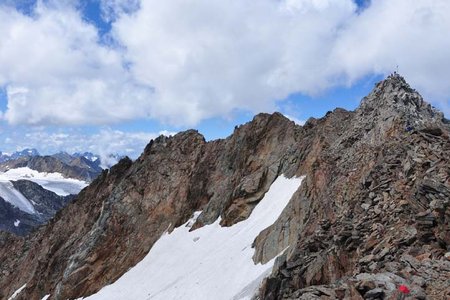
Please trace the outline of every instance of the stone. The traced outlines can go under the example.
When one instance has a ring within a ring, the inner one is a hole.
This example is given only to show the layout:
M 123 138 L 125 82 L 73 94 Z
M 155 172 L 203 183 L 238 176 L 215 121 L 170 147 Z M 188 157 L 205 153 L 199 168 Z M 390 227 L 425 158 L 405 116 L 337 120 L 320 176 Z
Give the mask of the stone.
M 371 254 L 369 255 L 367 255 L 362 258 L 358 261 L 361 264 L 366 264 L 372 262 L 375 258 L 375 256 Z
M 361 207 L 365 210 L 367 211 L 370 207 L 371 205 L 367 203 L 363 203 L 362 205 L 361 203 Z
M 449 261 L 450 261 L 450 252 L 448 252 L 444 254 L 444 258 Z
M 379 288 L 375 288 L 375 289 L 370 290 L 364 294 L 364 299 L 379 299 L 384 297 L 385 293 L 383 289 Z
M 390 249 L 389 247 L 384 247 L 378 255 L 377 253 L 377 258 L 380 259 L 384 258 L 388 253 L 389 253 Z
M 362 281 L 361 281 L 356 284 L 356 288 L 361 294 L 365 294 L 366 293 L 370 290 L 377 288 L 375 282 L 368 280 L 364 280 Z

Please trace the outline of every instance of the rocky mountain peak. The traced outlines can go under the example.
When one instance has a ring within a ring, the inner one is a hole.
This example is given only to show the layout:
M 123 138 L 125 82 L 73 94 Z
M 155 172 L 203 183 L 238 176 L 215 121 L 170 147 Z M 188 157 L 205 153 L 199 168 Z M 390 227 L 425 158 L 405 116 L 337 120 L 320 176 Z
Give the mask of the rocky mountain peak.
M 404 78 L 397 73 L 393 73 L 385 79 L 376 84 L 375 87 L 369 95 L 363 98 L 360 105 L 353 114 L 352 121 L 347 124 L 347 128 L 341 136 L 341 140 L 345 141 L 346 145 L 354 143 L 361 144 L 367 143 L 371 145 L 381 145 L 384 138 L 403 132 L 410 132 L 419 131 L 431 133 L 438 135 L 449 129 L 448 122 L 444 117 L 443 113 L 439 111 L 426 102 L 420 94 L 408 84 Z
M 406 82 L 405 78 L 395 72 L 385 79 L 379 82 L 368 96 L 363 99 L 357 112 L 361 115 L 374 118 L 379 117 L 376 121 L 385 121 L 391 119 L 401 119 L 406 122 L 408 126 L 422 127 L 441 122 L 443 119 L 443 114 L 425 101 L 421 95 Z

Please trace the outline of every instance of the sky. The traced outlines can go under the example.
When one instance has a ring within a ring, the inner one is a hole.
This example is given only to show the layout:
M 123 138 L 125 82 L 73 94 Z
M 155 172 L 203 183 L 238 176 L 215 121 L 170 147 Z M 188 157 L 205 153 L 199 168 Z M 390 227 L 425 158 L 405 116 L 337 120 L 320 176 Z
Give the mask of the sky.
M 66 151 L 70 153 L 89 151 L 105 156 L 114 153 L 137 157 L 149 141 L 161 134 L 168 135 L 191 128 L 197 129 L 209 140 L 226 137 L 231 134 L 235 126 L 250 121 L 256 113 L 279 111 L 300 124 L 310 117 L 320 117 L 337 107 L 353 110 L 372 89 L 375 83 L 397 69 L 428 101 L 448 115 L 450 111 L 450 19 L 446 16 L 450 10 L 450 1 L 444 0 L 226 0 L 175 0 L 169 1 L 141 0 L 0 0 L 0 151 L 11 152 L 29 147 L 36 148 L 44 154 Z

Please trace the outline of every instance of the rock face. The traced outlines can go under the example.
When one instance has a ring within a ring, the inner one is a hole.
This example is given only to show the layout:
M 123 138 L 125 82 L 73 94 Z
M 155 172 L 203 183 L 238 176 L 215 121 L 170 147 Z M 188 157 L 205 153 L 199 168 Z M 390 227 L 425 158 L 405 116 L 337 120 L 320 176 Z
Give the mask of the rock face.
M 62 208 L 69 202 L 74 199 L 75 195 L 60 196 L 48 190 L 43 188 L 38 184 L 31 181 L 25 180 L 19 180 L 17 181 L 13 181 L 13 186 L 23 195 L 34 204 L 33 206 L 39 215 L 40 219 L 47 221 L 51 218 Z
M 265 281 L 256 299 L 397 299 L 399 285 L 406 285 L 414 299 L 445 299 L 449 296 L 450 260 L 450 170 L 448 160 L 450 156 L 449 126 L 443 115 L 424 102 L 421 96 L 398 75 L 394 74 L 379 84 L 354 113 L 339 108 L 320 119 L 311 119 L 303 126 L 298 126 L 278 113 L 257 115 L 252 122 L 239 127 L 226 139 L 207 142 L 197 131 L 187 131 L 170 138 L 160 137 L 150 143 L 135 162 L 125 158 L 110 170 L 104 172 L 46 225 L 25 240 L 6 234 L 0 234 L 0 299 L 6 299 L 26 283 L 25 287 L 16 299 L 40 299 L 50 293 L 52 299 L 74 299 L 91 294 L 114 281 L 143 258 L 167 227 L 171 230 L 187 221 L 194 211 L 202 211 L 192 229 L 210 224 L 221 216 L 221 226 L 230 226 L 247 218 L 275 179 L 284 173 L 287 177 L 305 175 L 303 183 L 277 221 L 254 240 L 254 262 L 266 262 L 285 250 L 277 259 L 273 272 Z
M 0 197 L 0 231 L 8 232 L 13 233 L 17 235 L 24 235 L 30 232 L 34 228 L 41 224 L 37 219 L 35 215 L 27 213 L 19 209 L 11 204 Z

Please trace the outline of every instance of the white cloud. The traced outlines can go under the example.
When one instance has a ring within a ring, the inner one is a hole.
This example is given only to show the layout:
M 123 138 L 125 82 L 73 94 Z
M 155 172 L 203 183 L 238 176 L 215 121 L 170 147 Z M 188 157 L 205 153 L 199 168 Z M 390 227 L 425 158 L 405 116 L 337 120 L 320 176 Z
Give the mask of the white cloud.
M 369 73 L 378 73 L 385 74 L 394 71 L 398 64 L 400 73 L 405 75 L 408 82 L 422 93 L 436 100 L 444 101 L 450 99 L 450 85 L 448 79 L 450 75 L 450 40 L 447 36 L 450 31 L 450 20 L 447 14 L 450 10 L 450 1 L 442 0 L 420 0 L 416 1 L 402 0 L 372 1 L 371 6 L 350 20 L 347 28 L 340 33 L 336 41 L 333 55 L 338 62 L 337 69 L 342 71 L 351 82 Z
M 323 0 L 245 1 L 203 0 L 191 1 L 164 1 L 148 0 L 141 3 L 140 10 L 130 15 L 122 14 L 113 27 L 113 35 L 127 47 L 126 58 L 132 62 L 131 69 L 134 78 L 140 82 L 155 87 L 156 93 L 154 105 L 158 107 L 157 112 L 152 117 L 167 120 L 172 123 L 194 123 L 200 119 L 227 114 L 236 109 L 245 109 L 255 112 L 273 110 L 275 101 L 295 92 L 314 94 L 337 85 L 350 85 L 367 74 L 388 74 L 395 70 L 397 65 L 410 83 L 444 109 L 449 106 L 450 86 L 447 79 L 450 75 L 450 40 L 445 36 L 450 30 L 450 21 L 445 14 L 450 8 L 450 2 L 445 0 L 383 0 L 366 2 L 361 12 L 352 1 Z
M 128 74 L 120 51 L 98 43 L 97 31 L 95 27 L 83 21 L 74 7 L 67 5 L 46 5 L 39 2 L 32 17 L 23 15 L 11 8 L 0 6 L 0 35 L 2 39 L 0 46 L 0 86 L 5 85 L 8 98 L 8 108 L 3 117 L 11 124 L 78 124 L 91 123 L 98 124 L 115 122 L 140 117 L 145 117 L 151 109 L 152 88 L 138 85 Z
M 212 0 L 184 1 L 155 1 L 142 1 L 140 10 L 130 15 L 123 15 L 113 26 L 113 35 L 127 47 L 126 58 L 132 62 L 131 71 L 134 77 L 143 84 L 154 86 L 156 93 L 154 105 L 158 109 L 152 117 L 164 119 L 172 123 L 183 122 L 191 125 L 200 119 L 227 114 L 236 109 L 246 109 L 254 112 L 272 110 L 276 99 L 281 99 L 296 91 L 313 93 L 333 84 L 334 78 L 328 77 L 328 70 L 330 47 L 336 35 L 336 27 L 342 25 L 354 12 L 356 8 L 352 1 L 305 0 L 301 1 L 234 1 Z
M 8 97 L 8 107 L 2 118 L 13 124 L 106 124 L 138 118 L 150 118 L 176 125 L 194 125 L 201 120 L 215 116 L 227 117 L 234 111 L 273 111 L 277 106 L 277 101 L 297 92 L 315 94 L 333 86 L 352 83 L 367 74 L 384 74 L 393 71 L 397 65 L 413 86 L 436 102 L 441 98 L 441 107 L 448 107 L 450 67 L 450 40 L 445 36 L 450 30 L 450 20 L 444 14 L 450 10 L 450 2 L 445 0 L 377 0 L 360 12 L 352 0 L 230 0 L 176 0 L 170 1 L 106 0 L 101 2 L 104 16 L 113 21 L 112 36 L 120 47 L 100 43 L 96 28 L 83 20 L 78 10 L 68 4 L 51 5 L 39 3 L 31 18 L 5 6 L 0 6 L 0 86 L 6 86 Z

